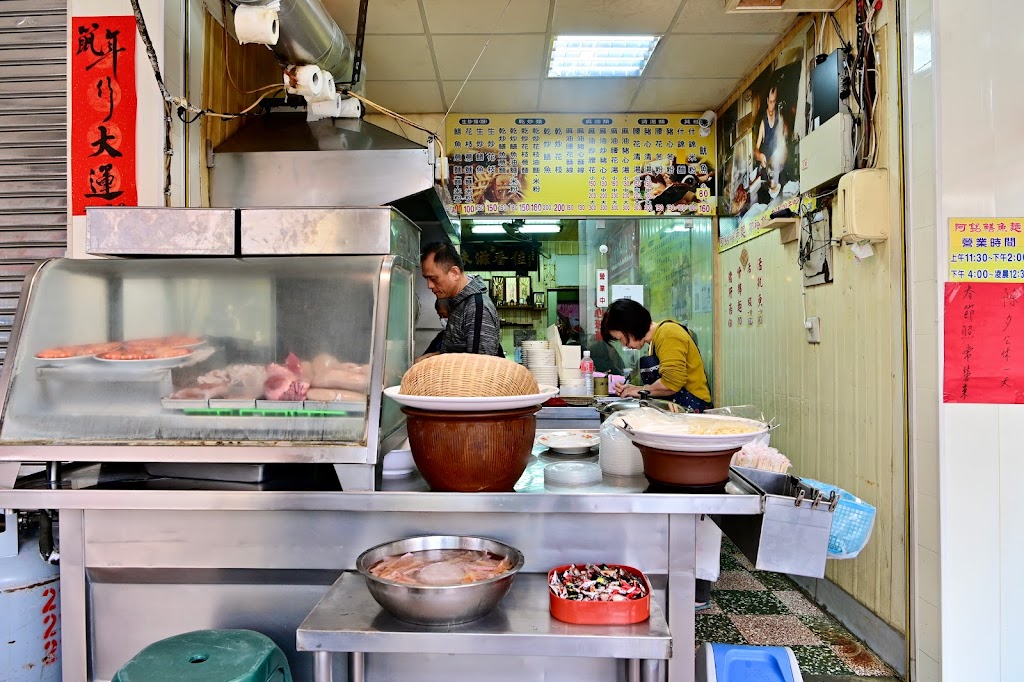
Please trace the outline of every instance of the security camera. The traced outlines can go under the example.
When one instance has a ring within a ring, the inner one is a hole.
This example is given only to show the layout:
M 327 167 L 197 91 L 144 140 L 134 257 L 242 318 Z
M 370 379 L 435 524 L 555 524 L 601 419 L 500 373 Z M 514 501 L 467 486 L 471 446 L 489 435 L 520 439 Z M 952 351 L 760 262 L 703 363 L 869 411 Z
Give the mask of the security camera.
M 716 119 L 716 115 L 714 111 L 708 110 L 703 113 L 699 120 L 700 132 L 701 136 L 706 137 L 710 135 L 711 131 L 711 127 Z

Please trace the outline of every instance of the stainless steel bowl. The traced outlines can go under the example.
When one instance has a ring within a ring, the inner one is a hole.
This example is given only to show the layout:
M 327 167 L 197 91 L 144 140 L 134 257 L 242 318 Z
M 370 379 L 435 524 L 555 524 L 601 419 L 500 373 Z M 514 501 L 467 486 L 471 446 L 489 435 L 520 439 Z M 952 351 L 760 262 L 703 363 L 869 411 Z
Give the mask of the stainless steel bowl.
M 522 568 L 524 561 L 522 553 L 515 548 L 492 539 L 469 536 L 431 535 L 411 537 L 386 543 L 368 549 L 359 556 L 356 563 L 357 570 L 365 577 L 370 593 L 383 609 L 400 620 L 423 625 L 450 625 L 472 621 L 485 615 L 493 609 L 507 593 L 517 572 Z M 448 586 L 414 586 L 381 579 L 371 574 L 369 569 L 381 560 L 389 556 L 410 552 L 440 549 L 456 549 L 486 551 L 509 559 L 512 564 L 510 571 L 495 578 L 472 583 Z

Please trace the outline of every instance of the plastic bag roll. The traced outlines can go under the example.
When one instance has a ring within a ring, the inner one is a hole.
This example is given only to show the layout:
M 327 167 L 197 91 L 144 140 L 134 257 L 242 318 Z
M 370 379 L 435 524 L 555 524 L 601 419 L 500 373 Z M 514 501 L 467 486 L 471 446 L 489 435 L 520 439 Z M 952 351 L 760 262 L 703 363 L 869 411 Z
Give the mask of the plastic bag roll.
M 276 45 L 279 38 L 279 21 L 277 9 L 265 6 L 247 6 L 239 6 L 234 14 L 235 33 L 240 44 L 253 43 L 268 45 Z

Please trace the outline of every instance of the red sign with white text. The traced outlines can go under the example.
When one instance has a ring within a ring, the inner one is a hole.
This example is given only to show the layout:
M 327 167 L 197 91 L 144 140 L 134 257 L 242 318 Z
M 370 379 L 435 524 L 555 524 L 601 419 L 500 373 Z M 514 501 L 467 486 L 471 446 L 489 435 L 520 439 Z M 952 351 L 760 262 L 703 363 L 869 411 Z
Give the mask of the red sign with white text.
M 110 17 L 73 17 L 71 24 L 72 58 L 71 94 L 72 100 L 71 171 L 72 215 L 84 215 L 86 206 L 133 206 L 138 204 L 136 177 L 136 122 L 137 96 L 135 80 L 135 20 L 133 16 L 114 16 Z
M 1024 284 L 948 282 L 945 286 L 944 307 L 944 360 L 943 403 L 1024 404 Z

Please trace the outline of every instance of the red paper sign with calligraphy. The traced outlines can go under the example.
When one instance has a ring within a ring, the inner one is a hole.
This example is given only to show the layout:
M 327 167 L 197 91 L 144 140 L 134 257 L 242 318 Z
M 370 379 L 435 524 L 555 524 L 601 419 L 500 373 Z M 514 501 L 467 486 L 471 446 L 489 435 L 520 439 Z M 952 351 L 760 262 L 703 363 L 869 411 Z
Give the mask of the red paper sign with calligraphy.
M 86 206 L 132 206 L 138 203 L 136 179 L 136 121 L 137 99 L 135 79 L 135 20 L 133 16 L 114 16 L 110 17 L 73 17 L 71 25 L 71 88 L 72 106 L 71 171 L 72 215 L 84 215 Z
M 944 363 L 943 401 L 948 403 L 1024 404 L 1024 284 L 947 282 L 945 286 Z

